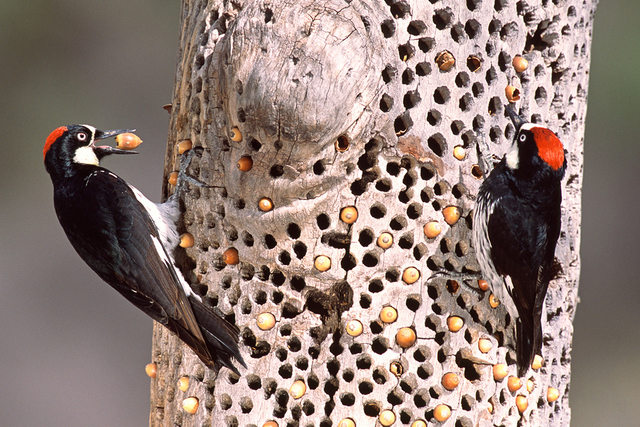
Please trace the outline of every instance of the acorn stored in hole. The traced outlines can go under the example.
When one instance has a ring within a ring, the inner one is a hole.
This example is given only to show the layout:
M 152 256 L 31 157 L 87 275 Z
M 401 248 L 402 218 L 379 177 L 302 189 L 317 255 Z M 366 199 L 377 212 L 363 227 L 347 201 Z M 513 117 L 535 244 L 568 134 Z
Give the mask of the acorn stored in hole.
M 173 186 L 176 186 L 178 180 L 179 172 L 175 171 L 174 171 L 170 173 L 168 177 L 168 183 Z
M 189 377 L 185 376 L 181 376 L 183 377 L 180 377 L 177 383 L 178 389 L 183 392 L 187 391 L 187 390 L 189 386 Z
M 355 222 L 358 218 L 358 214 L 357 209 L 353 206 L 347 206 L 342 209 L 340 213 L 340 219 L 347 224 L 351 224 Z
M 396 420 L 396 416 L 394 412 L 390 410 L 384 410 L 382 411 L 381 411 L 378 418 L 381 425 L 386 427 L 390 426 L 394 424 Z
M 396 342 L 400 347 L 405 348 L 411 347 L 415 343 L 416 339 L 416 333 L 412 328 L 408 327 L 400 328 L 396 334 Z
M 184 411 L 190 414 L 194 414 L 196 413 L 199 406 L 199 400 L 195 397 L 188 397 L 182 401 L 182 406 Z
M 157 374 L 157 364 L 155 363 L 148 363 L 145 367 L 145 374 L 151 378 L 156 378 Z
M 453 226 L 459 219 L 461 215 L 461 210 L 459 207 L 455 206 L 448 206 L 444 208 L 442 212 L 445 222 L 451 226 Z
M 442 227 L 441 226 L 439 222 L 435 221 L 431 221 L 426 224 L 425 225 L 423 229 L 424 233 L 427 238 L 432 239 L 438 236 L 441 232 Z
M 315 259 L 314 261 L 314 265 L 317 270 L 323 272 L 329 270 L 331 266 L 331 259 L 327 256 L 323 255 L 318 255 Z
M 351 418 L 345 418 L 341 420 L 340 420 L 338 424 L 338 427 L 356 427 L 355 421 Z
M 191 140 L 187 139 L 181 141 L 176 145 L 177 147 L 178 154 L 183 154 L 187 151 L 191 150 L 193 145 Z
M 464 320 L 461 318 L 457 316 L 451 316 L 447 319 L 447 323 L 448 327 L 451 332 L 457 332 L 461 329 L 464 324 Z
M 552 387 L 548 387 L 547 392 L 547 401 L 551 403 L 552 402 L 556 401 L 559 397 L 559 390 L 556 388 Z
M 524 413 L 528 406 L 528 402 L 527 398 L 523 395 L 519 395 L 517 396 L 516 397 L 516 405 L 518 409 L 519 413 Z
M 531 367 L 534 371 L 536 371 L 542 367 L 544 360 L 542 356 L 537 354 L 536 354 L 532 362 Z
M 384 233 L 381 233 L 377 240 L 377 245 L 383 249 L 388 249 L 386 248 L 392 247 L 391 246 L 393 242 L 393 237 L 390 233 L 386 232 L 382 232 Z
M 392 323 L 396 321 L 398 316 L 397 310 L 393 307 L 389 306 L 384 306 L 380 312 L 379 316 L 380 320 L 384 323 Z
M 492 308 L 496 308 L 500 305 L 500 301 L 498 299 L 494 294 L 490 294 L 489 299 L 489 303 Z
M 459 384 L 460 380 L 458 375 L 452 372 L 448 372 L 443 375 L 441 382 L 444 388 L 450 391 L 454 390 Z
M 416 282 L 420 277 L 420 273 L 418 269 L 414 267 L 409 267 L 404 270 L 404 271 L 402 275 L 402 279 L 405 283 L 410 284 L 412 284 Z
M 237 163 L 237 167 L 240 171 L 245 172 L 246 172 L 252 169 L 253 163 L 251 156 L 241 156 Z
M 451 52 L 444 50 L 438 54 L 435 60 L 438 66 L 441 71 L 449 71 L 455 64 L 455 59 Z
M 402 375 L 404 371 L 404 368 L 400 361 L 396 360 L 390 363 L 389 367 L 389 371 L 393 374 L 398 377 Z
M 443 422 L 447 420 L 451 415 L 451 410 L 449 406 L 445 404 L 439 404 L 434 408 L 433 413 L 433 415 L 436 420 L 440 422 Z
M 231 141 L 238 142 L 242 141 L 242 134 L 238 127 L 233 127 L 230 132 Z
M 235 265 L 239 263 L 239 257 L 237 249 L 236 249 L 232 247 L 225 250 L 222 255 L 223 262 L 228 265 Z
M 509 376 L 507 383 L 508 389 L 512 392 L 514 392 L 518 390 L 522 387 L 522 383 L 521 379 L 515 376 Z
M 306 384 L 301 380 L 296 380 L 291 386 L 289 390 L 289 394 L 295 399 L 298 399 L 302 397 L 306 392 Z
M 348 150 L 350 146 L 350 141 L 348 137 L 349 136 L 343 135 L 338 136 L 334 144 L 336 152 L 344 152 Z
M 268 330 L 272 329 L 275 325 L 276 320 L 274 315 L 272 313 L 268 312 L 264 312 L 264 313 L 259 314 L 256 319 L 256 323 L 259 329 L 264 330 Z
M 360 321 L 356 319 L 351 319 L 353 320 L 348 321 L 345 328 L 346 332 L 351 336 L 356 337 L 362 334 L 363 330 L 363 326 L 361 322 Z
M 488 353 L 492 348 L 492 344 L 490 340 L 486 338 L 480 338 L 478 341 L 478 346 L 479 350 L 483 353 Z
M 497 364 L 493 366 L 493 374 L 494 380 L 499 381 L 503 380 L 507 375 L 508 373 L 508 368 L 506 364 Z
M 183 248 L 188 248 L 193 247 L 194 243 L 194 238 L 192 234 L 187 232 L 183 233 L 180 237 L 180 241 L 179 246 Z
M 466 156 L 466 151 L 463 146 L 459 145 L 458 145 L 454 147 L 453 152 L 453 156 L 458 160 L 464 160 L 464 159 Z
M 519 89 L 514 86 L 510 85 L 507 85 L 505 89 L 505 95 L 509 102 L 512 103 L 519 100 L 520 98 L 520 93 Z
M 523 57 L 519 55 L 515 55 L 512 61 L 512 64 L 516 72 L 520 73 L 524 71 L 528 68 L 528 60 Z
M 266 212 L 271 211 L 273 208 L 273 203 L 271 199 L 264 197 L 266 198 L 261 198 L 258 203 L 258 207 L 261 211 Z

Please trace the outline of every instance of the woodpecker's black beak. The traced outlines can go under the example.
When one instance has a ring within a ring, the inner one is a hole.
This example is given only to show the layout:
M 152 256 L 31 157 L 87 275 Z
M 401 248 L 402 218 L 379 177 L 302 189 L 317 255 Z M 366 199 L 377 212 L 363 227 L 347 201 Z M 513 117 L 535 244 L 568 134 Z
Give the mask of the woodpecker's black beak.
M 504 106 L 507 114 L 510 118 L 514 125 L 516 130 L 516 134 L 519 131 L 523 124 L 527 123 L 527 121 L 522 118 L 522 117 L 518 115 L 511 105 L 512 104 L 508 104 Z
M 109 146 L 94 146 L 94 152 L 98 158 L 98 159 L 102 159 L 104 156 L 112 154 L 138 154 L 138 152 L 130 150 L 124 150 Z M 130 132 L 135 132 L 135 129 L 120 129 L 118 130 L 106 130 L 108 131 L 95 130 L 94 141 L 114 137 L 120 134 Z

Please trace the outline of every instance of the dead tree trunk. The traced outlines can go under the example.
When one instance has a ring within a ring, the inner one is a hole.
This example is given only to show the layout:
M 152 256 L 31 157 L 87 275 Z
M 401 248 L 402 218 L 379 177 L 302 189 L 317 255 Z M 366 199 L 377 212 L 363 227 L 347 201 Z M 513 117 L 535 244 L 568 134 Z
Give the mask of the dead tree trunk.
M 218 188 L 192 188 L 184 201 L 184 230 L 195 235 L 195 246 L 187 250 L 182 267 L 197 293 L 241 327 L 241 348 L 249 367 L 239 377 L 225 369 L 218 373 L 206 369 L 193 353 L 161 327 L 155 327 L 153 358 L 159 369 L 151 391 L 151 424 L 201 426 L 285 426 L 388 425 L 385 417 L 395 417 L 395 425 L 423 426 L 451 413 L 443 425 L 568 425 L 571 338 L 578 283 L 583 140 L 594 0 L 488 1 L 354 1 L 184 0 L 182 11 L 182 31 L 167 155 L 167 174 L 176 162 L 176 143 L 188 139 L 205 151 L 192 163 L 190 174 Z M 445 269 L 460 275 L 479 271 L 470 242 L 471 213 L 480 181 L 476 145 L 483 137 L 497 157 L 505 154 L 515 131 L 504 114 L 505 88 L 510 83 L 522 92 L 518 106 L 527 118 L 556 130 L 568 152 L 562 231 L 556 255 L 564 271 L 551 284 L 546 302 L 544 366 L 522 378 L 522 387 L 510 392 L 508 379 L 494 380 L 493 365 L 507 363 L 510 377 L 516 375 L 514 351 L 509 348 L 514 326 L 506 324 L 504 307 L 491 308 L 489 295 L 447 279 L 427 281 L 433 271 Z M 261 312 L 274 314 L 275 327 L 263 331 L 256 323 Z M 180 403 L 191 395 L 201 403 L 194 415 L 184 412 Z M 238 250 L 239 264 L 226 263 L 223 255 L 230 247 Z M 460 383 L 450 391 L 442 383 L 446 373 L 455 374 Z M 530 65 L 516 73 L 511 60 L 522 54 Z M 397 333 L 413 331 L 418 339 L 398 345 Z M 464 326 L 454 333 L 448 325 L 451 315 L 461 318 Z M 182 375 L 191 379 L 185 392 L 175 385 Z M 290 388 L 298 379 L 305 385 L 301 397 Z M 556 401 L 546 399 L 549 386 L 560 391 Z M 447 63 L 440 54 L 446 50 L 451 56 Z M 528 406 L 520 413 L 515 401 Z

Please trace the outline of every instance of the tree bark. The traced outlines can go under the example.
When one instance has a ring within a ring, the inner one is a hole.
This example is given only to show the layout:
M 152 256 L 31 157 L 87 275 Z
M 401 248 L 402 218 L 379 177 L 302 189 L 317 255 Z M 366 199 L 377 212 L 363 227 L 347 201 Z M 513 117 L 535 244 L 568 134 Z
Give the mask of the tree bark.
M 358 426 L 383 425 L 381 419 L 392 411 L 396 425 L 410 425 L 418 420 L 436 423 L 438 405 L 447 405 L 452 414 L 442 425 L 568 425 L 572 324 L 577 301 L 583 147 L 592 24 L 596 1 L 386 1 L 219 1 L 183 0 L 179 56 L 167 152 L 166 174 L 176 166 L 176 143 L 188 139 L 205 150 L 191 163 L 190 174 L 215 188 L 192 187 L 184 199 L 183 230 L 195 235 L 195 245 L 180 254 L 181 267 L 197 293 L 241 328 L 241 349 L 248 366 L 239 377 L 228 370 L 212 371 L 163 327 L 154 327 L 153 361 L 159 366 L 151 387 L 151 425 L 221 426 L 261 426 L 272 419 L 280 426 L 337 425 L 348 417 Z M 454 276 L 471 276 L 479 270 L 470 241 L 472 209 L 479 185 L 477 144 L 484 143 L 500 158 L 510 145 L 515 130 L 504 114 L 505 88 L 509 83 L 521 91 L 517 105 L 525 117 L 557 132 L 567 151 L 568 167 L 564 186 L 561 236 L 555 254 L 563 270 L 550 285 L 543 320 L 545 366 L 526 375 L 519 390 L 509 391 L 508 379 L 494 380 L 493 365 L 507 363 L 510 377 L 516 375 L 512 324 L 507 324 L 504 307 L 491 308 L 489 295 L 451 278 L 428 279 L 434 271 L 446 269 Z M 416 342 L 404 348 L 396 342 L 396 333 L 405 326 L 416 332 Z M 256 316 L 267 311 L 276 317 L 275 327 L 264 331 L 257 326 Z M 193 416 L 182 410 L 183 398 L 196 396 L 201 404 Z M 451 392 L 442 385 L 442 377 L 452 371 L 461 381 Z M 239 265 L 226 264 L 222 253 L 231 247 L 239 251 Z M 516 73 L 511 59 L 518 54 L 528 59 L 528 69 Z M 397 311 L 396 321 L 381 322 L 380 311 L 389 305 Z M 342 208 L 354 206 L 358 214 L 355 222 L 341 220 Z M 431 221 L 442 228 L 438 236 L 427 238 L 423 227 Z M 296 399 L 289 389 L 299 379 L 306 385 L 305 394 Z M 456 333 L 447 328 L 450 316 L 460 317 L 465 324 Z M 437 63 L 446 49 L 456 61 L 450 69 Z M 190 379 L 188 390 L 180 391 L 175 384 L 182 375 Z M 327 271 L 317 269 L 320 254 L 331 260 Z M 559 398 L 551 403 L 546 397 L 549 386 L 559 390 Z M 450 205 L 458 208 L 462 216 L 455 222 L 448 217 Z M 236 166 L 240 157 L 251 157 L 251 170 Z M 488 339 L 492 347 L 484 354 L 477 345 L 480 338 Z M 264 211 L 258 207 L 261 199 L 269 199 L 274 208 Z M 364 332 L 353 337 L 353 319 L 360 322 Z M 515 404 L 518 397 L 529 404 L 521 414 Z M 404 273 L 419 272 L 414 283 Z

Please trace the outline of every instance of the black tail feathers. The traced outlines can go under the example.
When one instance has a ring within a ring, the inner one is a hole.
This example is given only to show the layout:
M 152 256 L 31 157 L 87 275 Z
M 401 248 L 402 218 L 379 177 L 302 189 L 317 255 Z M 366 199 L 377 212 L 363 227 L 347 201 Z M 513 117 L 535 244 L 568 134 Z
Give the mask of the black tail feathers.
M 540 354 L 542 345 L 542 329 L 539 321 L 534 321 L 521 316 L 517 323 L 516 330 L 517 337 L 516 346 L 518 373 L 519 377 L 525 375 L 528 369 L 530 368 L 536 354 Z
M 226 367 L 233 371 L 239 375 L 239 372 L 232 362 L 234 358 L 243 366 L 247 368 L 238 348 L 239 334 L 240 330 L 237 326 L 232 324 L 221 317 L 210 308 L 194 298 L 190 298 L 191 305 L 196 318 L 206 342 L 207 347 L 215 363 Z M 204 361 L 209 365 L 208 361 Z

